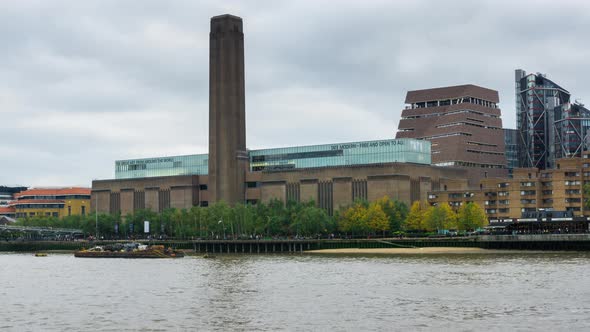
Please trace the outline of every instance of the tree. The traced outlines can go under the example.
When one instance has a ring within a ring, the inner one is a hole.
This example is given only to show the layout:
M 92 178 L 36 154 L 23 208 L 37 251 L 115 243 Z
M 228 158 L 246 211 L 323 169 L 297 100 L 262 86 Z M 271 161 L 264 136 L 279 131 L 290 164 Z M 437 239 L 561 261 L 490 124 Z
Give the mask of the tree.
M 370 229 L 375 232 L 382 232 L 383 234 L 390 229 L 390 225 L 389 218 L 383 210 L 379 202 L 375 202 L 370 204 L 367 210 L 366 215 L 367 224 Z
M 584 206 L 584 207 L 586 211 L 590 210 L 590 183 L 586 183 L 583 187 Z M 583 214 L 586 215 L 586 214 L 587 213 Z
M 459 230 L 474 230 L 482 227 L 488 223 L 487 217 L 484 210 L 480 206 L 472 202 L 462 205 L 459 209 L 457 215 L 458 219 L 457 221 Z
M 393 201 L 392 202 L 388 196 L 385 196 L 375 202 L 378 204 L 387 217 L 389 225 L 389 230 L 396 231 L 401 230 L 402 216 L 400 209 L 402 202 Z
M 298 211 L 294 218 L 292 226 L 298 230 L 298 234 L 306 236 L 315 236 L 319 234 L 324 233 L 328 231 L 329 223 L 329 217 L 325 210 L 316 207 L 312 205 L 305 205 Z
M 444 204 L 436 206 L 430 207 L 425 214 L 425 224 L 429 230 L 439 230 L 455 228 L 456 224 L 457 217 L 455 212 L 451 208 L 448 204 Z
M 224 201 L 219 201 L 209 206 L 207 215 L 206 226 L 209 233 L 213 237 L 221 237 L 226 236 L 231 230 L 232 226 L 229 213 L 231 208 Z
M 360 234 L 365 234 L 369 229 L 367 222 L 367 209 L 362 202 L 357 202 L 352 206 L 347 209 L 341 216 L 339 223 L 340 230 L 346 233 L 350 232 L 353 237 Z
M 415 201 L 412 205 L 410 209 L 409 213 L 403 225 L 405 230 L 425 230 L 426 226 L 424 220 L 424 216 L 426 208 L 426 204 L 418 201 Z

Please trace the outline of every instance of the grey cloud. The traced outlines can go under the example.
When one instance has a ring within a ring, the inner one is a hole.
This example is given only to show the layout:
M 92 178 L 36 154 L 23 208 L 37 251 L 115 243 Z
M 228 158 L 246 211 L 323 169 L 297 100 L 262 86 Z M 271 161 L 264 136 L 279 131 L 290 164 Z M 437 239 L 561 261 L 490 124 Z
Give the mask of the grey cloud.
M 89 185 L 91 179 L 113 177 L 114 159 L 180 154 L 203 153 L 207 151 L 208 85 L 208 33 L 210 16 L 228 12 L 243 17 L 246 36 L 246 104 L 249 148 L 258 148 L 394 137 L 406 90 L 470 83 L 499 90 L 505 127 L 515 127 L 513 72 L 515 68 L 545 72 L 579 98 L 590 101 L 590 94 L 584 84 L 590 70 L 586 64 L 590 49 L 584 42 L 590 26 L 590 5 L 581 1 L 329 1 L 134 1 L 36 1 L 0 2 L 0 37 L 4 41 L 0 58 L 0 115 L 3 125 L 0 153 L 4 165 L 0 184 L 49 185 Z

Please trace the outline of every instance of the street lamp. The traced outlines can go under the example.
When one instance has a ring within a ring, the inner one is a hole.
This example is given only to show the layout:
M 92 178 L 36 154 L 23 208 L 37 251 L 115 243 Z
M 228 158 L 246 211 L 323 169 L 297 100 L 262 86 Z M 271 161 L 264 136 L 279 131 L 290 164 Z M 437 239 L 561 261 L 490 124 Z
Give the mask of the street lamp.
M 223 228 L 223 237 L 224 241 L 226 239 L 225 226 L 225 225 L 222 218 L 221 218 L 218 223 L 218 224 L 221 223 Z
M 95 231 L 96 236 L 96 240 L 98 240 L 98 194 L 96 194 L 95 197 L 95 203 L 96 207 L 95 212 L 95 221 L 96 233 Z

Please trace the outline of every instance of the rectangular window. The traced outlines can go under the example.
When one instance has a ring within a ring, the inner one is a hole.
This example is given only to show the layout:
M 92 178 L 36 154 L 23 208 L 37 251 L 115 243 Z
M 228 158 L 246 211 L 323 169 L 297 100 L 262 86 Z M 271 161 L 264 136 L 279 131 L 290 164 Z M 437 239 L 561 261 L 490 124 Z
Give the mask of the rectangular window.
M 85 206 L 81 206 L 81 215 L 84 216 L 86 215 L 86 211 Z
M 566 186 L 570 186 L 579 185 L 582 183 L 578 180 L 566 180 L 565 183 Z
M 581 198 L 565 198 L 565 203 L 579 203 L 581 202 Z
M 247 182 L 246 184 L 248 189 L 249 188 L 258 188 L 259 186 L 259 182 L 251 181 L 253 182 Z
M 580 189 L 566 189 L 565 192 L 566 194 L 571 195 L 579 195 L 581 193 Z

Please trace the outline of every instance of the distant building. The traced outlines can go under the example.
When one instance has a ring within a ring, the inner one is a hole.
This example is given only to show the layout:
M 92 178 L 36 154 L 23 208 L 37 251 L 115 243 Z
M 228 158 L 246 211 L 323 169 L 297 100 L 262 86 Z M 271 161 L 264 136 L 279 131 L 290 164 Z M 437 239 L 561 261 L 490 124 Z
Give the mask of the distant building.
M 590 111 L 582 104 L 569 102 L 558 106 L 554 110 L 554 151 L 555 155 L 554 159 L 563 158 L 570 158 L 581 157 L 583 152 L 589 150 L 590 142 Z
M 433 188 L 466 188 L 467 182 L 464 169 L 431 167 L 430 142 L 411 139 L 390 139 L 386 140 L 341 143 L 254 150 L 249 151 L 243 202 L 251 203 L 266 202 L 272 199 L 303 201 L 312 200 L 329 212 L 352 203 L 356 199 L 374 200 L 386 196 L 409 203 L 418 200 L 425 200 L 427 191 Z M 92 204 L 97 204 L 99 212 L 127 214 L 139 209 L 150 209 L 159 213 L 167 208 L 189 208 L 195 205 L 207 206 L 214 201 L 210 195 L 208 169 L 200 166 L 209 157 L 202 155 L 137 159 L 116 161 L 116 180 L 93 180 L 93 195 Z
M 0 207 L 0 217 L 4 217 L 15 218 L 15 208 L 12 206 L 7 206 L 5 207 Z
M 514 169 L 519 167 L 518 152 L 518 130 L 514 129 L 504 128 L 504 137 L 507 165 L 508 171 L 511 176 Z
M 15 208 L 15 218 L 36 217 L 40 216 L 45 217 L 55 217 L 59 218 L 74 215 L 86 215 L 90 209 L 90 204 L 91 192 L 90 188 L 34 188 L 19 193 L 15 195 L 16 200 L 10 204 Z
M 499 99 L 497 91 L 473 85 L 456 86 L 410 91 L 406 95 L 406 106 L 402 113 L 396 138 L 411 138 L 430 141 L 432 145 L 432 162 L 434 166 L 458 167 L 468 170 L 470 184 L 477 184 L 481 178 L 503 176 L 507 175 L 504 139 L 502 129 L 501 112 L 497 105 Z
M 582 158 L 565 158 L 556 160 L 556 167 L 552 169 L 540 170 L 536 168 L 515 168 L 512 178 L 490 178 L 481 180 L 479 187 L 467 190 L 433 191 L 429 193 L 428 200 L 433 205 L 448 204 L 457 209 L 468 202 L 475 202 L 485 209 L 487 215 L 490 220 L 504 220 L 518 218 L 532 214 L 539 211 L 564 212 L 572 216 L 582 216 L 589 213 L 584 204 L 584 184 L 590 181 L 590 161 L 589 156 L 586 152 Z
M 9 206 L 9 203 L 14 200 L 14 196 L 17 192 L 18 193 L 27 189 L 26 187 L 14 187 L 0 186 L 0 207 L 5 207 Z
M 590 143 L 589 135 L 590 121 L 590 111 L 581 104 L 571 102 L 571 96 L 568 91 L 548 78 L 543 73 L 529 74 L 518 68 L 515 72 L 517 129 L 519 137 L 519 157 L 520 167 L 533 167 L 541 169 L 550 169 L 555 167 L 557 158 L 566 158 L 581 157 L 583 151 L 587 151 Z
M 13 218 L 5 215 L 0 214 L 0 225 L 8 225 L 12 224 L 17 221 Z M 1 210 L 3 208 L 0 208 L 0 212 Z

